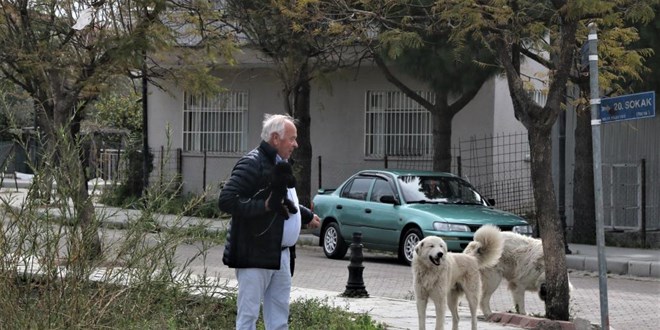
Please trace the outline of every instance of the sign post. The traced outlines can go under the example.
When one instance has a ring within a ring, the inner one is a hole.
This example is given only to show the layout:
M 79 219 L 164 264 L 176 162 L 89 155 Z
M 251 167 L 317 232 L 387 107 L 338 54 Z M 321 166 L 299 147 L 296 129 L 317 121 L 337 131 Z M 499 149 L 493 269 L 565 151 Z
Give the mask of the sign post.
M 590 96 L 593 157 L 593 165 L 595 204 L 596 226 L 596 234 L 598 257 L 600 300 L 601 324 L 601 329 L 609 330 L 609 317 L 607 291 L 606 261 L 604 251 L 604 222 L 602 184 L 601 147 L 601 140 L 600 131 L 601 119 L 599 119 L 599 107 L 601 100 L 599 96 L 598 71 L 597 34 L 597 27 L 595 23 L 589 23 L 589 30 L 588 38 L 589 48 L 589 56 Z

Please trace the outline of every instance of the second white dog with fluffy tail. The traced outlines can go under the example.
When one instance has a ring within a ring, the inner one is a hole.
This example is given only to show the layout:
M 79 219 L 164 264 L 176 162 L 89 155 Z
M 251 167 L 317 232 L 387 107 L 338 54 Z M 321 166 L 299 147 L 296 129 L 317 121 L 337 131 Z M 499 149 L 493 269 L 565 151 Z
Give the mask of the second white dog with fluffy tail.
M 457 330 L 459 321 L 458 310 L 458 301 L 461 295 L 465 294 L 471 313 L 471 330 L 476 330 L 477 326 L 476 316 L 481 292 L 481 279 L 479 270 L 497 264 L 502 252 L 503 242 L 499 228 L 491 225 L 484 225 L 475 232 L 474 239 L 481 246 L 469 253 L 452 253 L 447 251 L 447 245 L 441 237 L 430 236 L 423 239 L 416 245 L 412 263 L 413 283 L 418 313 L 419 329 L 426 329 L 426 310 L 429 298 L 434 303 L 436 314 L 436 329 L 444 330 L 444 317 L 447 305 L 452 315 L 452 329 Z
M 490 303 L 491 297 L 504 278 L 508 283 L 508 288 L 513 299 L 515 312 L 521 314 L 527 314 L 525 306 L 525 291 L 537 292 L 540 298 L 545 302 L 545 270 L 542 240 L 510 232 L 501 232 L 504 244 L 499 262 L 494 266 L 481 269 L 482 287 L 482 293 L 480 304 L 483 313 L 487 317 L 492 314 Z M 464 253 L 472 253 L 480 248 L 479 242 L 473 241 L 465 248 Z M 569 290 L 574 290 L 570 280 L 568 281 Z

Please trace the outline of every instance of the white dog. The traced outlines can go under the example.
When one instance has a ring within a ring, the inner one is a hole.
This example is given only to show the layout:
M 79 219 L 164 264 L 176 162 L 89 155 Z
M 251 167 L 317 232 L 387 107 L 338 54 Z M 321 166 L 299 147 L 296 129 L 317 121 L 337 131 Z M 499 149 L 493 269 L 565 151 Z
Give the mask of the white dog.
M 480 306 L 483 313 L 487 317 L 491 315 L 490 302 L 491 297 L 500 284 L 502 277 L 508 281 L 508 288 L 512 296 L 516 312 L 520 314 L 526 314 L 524 294 L 526 290 L 537 292 L 542 300 L 544 300 L 545 284 L 545 273 L 543 249 L 541 240 L 511 232 L 501 232 L 504 242 L 504 246 L 498 263 L 494 266 L 481 269 L 482 285 L 482 292 Z M 473 253 L 481 247 L 479 242 L 473 241 L 465 248 L 464 253 Z M 573 288 L 569 280 L 569 289 Z
M 452 315 L 452 329 L 457 330 L 459 320 L 457 306 L 460 295 L 464 293 L 468 301 L 471 313 L 471 328 L 475 330 L 477 323 L 476 317 L 481 289 L 481 279 L 478 271 L 485 267 L 490 267 L 496 264 L 501 254 L 503 243 L 499 228 L 487 224 L 475 232 L 474 240 L 480 243 L 479 249 L 474 249 L 469 253 L 448 253 L 446 244 L 442 238 L 433 236 L 426 237 L 416 245 L 412 263 L 413 281 L 418 313 L 419 329 L 425 329 L 427 300 L 432 299 L 435 306 L 436 316 L 436 329 L 444 329 L 445 309 L 448 305 Z

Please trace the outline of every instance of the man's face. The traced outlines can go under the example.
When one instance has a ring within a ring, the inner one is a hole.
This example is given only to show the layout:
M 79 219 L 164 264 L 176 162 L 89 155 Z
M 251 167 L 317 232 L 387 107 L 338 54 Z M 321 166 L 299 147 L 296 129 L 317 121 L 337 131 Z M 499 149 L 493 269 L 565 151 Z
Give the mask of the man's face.
M 284 136 L 281 136 L 277 133 L 273 133 L 271 136 L 271 143 L 276 149 L 280 157 L 284 159 L 289 159 L 294 149 L 298 147 L 297 140 L 297 130 L 294 124 L 290 122 L 286 122 L 284 132 Z

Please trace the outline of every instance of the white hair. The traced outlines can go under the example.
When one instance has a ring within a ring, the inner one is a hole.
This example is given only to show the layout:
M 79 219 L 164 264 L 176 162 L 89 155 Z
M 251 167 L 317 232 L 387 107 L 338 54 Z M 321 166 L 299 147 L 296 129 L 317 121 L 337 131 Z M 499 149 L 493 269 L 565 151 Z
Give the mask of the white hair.
M 285 126 L 286 122 L 290 122 L 295 125 L 294 119 L 291 116 L 282 114 L 265 114 L 264 119 L 262 126 L 261 139 L 267 142 L 270 141 L 272 133 L 277 133 L 282 139 L 285 134 Z

